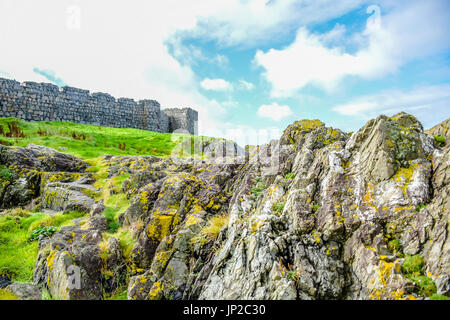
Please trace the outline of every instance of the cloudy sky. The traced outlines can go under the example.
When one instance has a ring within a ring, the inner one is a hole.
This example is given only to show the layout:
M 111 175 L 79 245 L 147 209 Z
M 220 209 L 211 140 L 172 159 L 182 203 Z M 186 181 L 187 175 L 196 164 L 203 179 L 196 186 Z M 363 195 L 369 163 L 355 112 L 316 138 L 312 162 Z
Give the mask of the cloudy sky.
M 298 119 L 320 119 L 330 126 L 350 131 L 359 128 L 369 119 L 382 113 L 390 115 L 402 110 L 416 115 L 426 127 L 431 127 L 450 116 L 450 2 L 446 0 L 371 1 L 359 0 L 166 0 L 162 1 L 64 0 L 0 0 L 0 77 L 26 81 L 51 82 L 60 86 L 68 85 L 111 94 L 116 97 L 149 98 L 158 100 L 163 107 L 191 107 L 199 111 L 200 133 L 211 136 L 221 136 L 237 140 L 241 145 L 264 142 L 278 137 L 286 126 Z

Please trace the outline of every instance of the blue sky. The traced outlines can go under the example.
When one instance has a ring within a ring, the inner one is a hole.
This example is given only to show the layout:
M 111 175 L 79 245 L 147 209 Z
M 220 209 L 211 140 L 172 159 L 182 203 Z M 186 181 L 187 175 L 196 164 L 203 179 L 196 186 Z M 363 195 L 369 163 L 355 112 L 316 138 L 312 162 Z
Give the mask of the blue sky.
M 60 86 L 68 85 L 112 94 L 116 97 L 147 98 L 156 99 L 165 107 L 191 107 L 199 111 L 200 134 L 230 138 L 243 145 L 267 142 L 280 136 L 284 128 L 294 121 L 305 118 L 323 120 L 327 125 L 349 131 L 356 130 L 368 120 L 382 114 L 391 115 L 400 111 L 412 113 L 428 128 L 450 117 L 450 2 L 443 0 L 422 1 L 308 0 L 236 0 L 148 1 L 64 0 L 58 1 L 0 0 L 0 76 L 25 81 L 51 82 Z

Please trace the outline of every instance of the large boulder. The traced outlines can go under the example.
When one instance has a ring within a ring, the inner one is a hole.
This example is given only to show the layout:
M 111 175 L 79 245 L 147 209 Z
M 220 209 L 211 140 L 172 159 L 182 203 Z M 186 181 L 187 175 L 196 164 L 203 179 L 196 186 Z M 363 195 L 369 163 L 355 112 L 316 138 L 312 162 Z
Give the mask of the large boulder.
M 34 283 L 40 286 L 45 287 L 53 298 L 65 300 L 102 300 L 104 293 L 111 293 L 119 286 L 124 285 L 126 270 L 121 247 L 117 239 L 113 238 L 105 239 L 102 234 L 106 226 L 106 219 L 100 215 L 94 215 L 82 226 L 71 226 L 63 227 L 49 239 L 44 239 L 39 242 L 40 248 L 33 276 Z
M 30 144 L 26 148 L 18 147 L 9 147 L 0 145 L 0 209 L 16 207 L 23 207 L 29 204 L 35 198 L 39 197 L 41 186 L 41 178 L 44 172 L 59 172 L 60 175 L 65 172 L 84 172 L 88 165 L 82 160 L 71 155 L 58 152 L 51 148 Z
M 38 171 L 53 172 L 59 171 L 66 172 L 83 172 L 88 166 L 88 164 L 82 160 L 74 156 L 56 151 L 56 150 L 48 147 L 30 144 L 26 147 L 9 147 L 0 145 L 0 164 L 17 167 L 24 169 L 33 169 Z
M 61 211 L 66 212 L 73 211 L 84 212 L 88 213 L 92 210 L 96 203 L 93 197 L 101 191 L 97 189 L 92 185 L 80 183 L 83 181 L 67 182 L 55 182 L 46 184 L 41 193 L 41 209 L 49 209 L 55 211 Z
M 19 300 L 42 300 L 42 294 L 38 287 L 35 285 L 27 283 L 14 282 L 6 287 L 6 290 L 11 292 L 13 294 L 18 297 Z

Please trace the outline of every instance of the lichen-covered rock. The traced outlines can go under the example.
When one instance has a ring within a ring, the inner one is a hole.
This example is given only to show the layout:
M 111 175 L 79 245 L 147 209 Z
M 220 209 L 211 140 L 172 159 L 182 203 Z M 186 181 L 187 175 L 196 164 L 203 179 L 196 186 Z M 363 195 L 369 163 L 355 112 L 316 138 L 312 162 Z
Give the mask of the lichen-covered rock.
M 129 199 L 129 207 L 125 207 L 118 218 L 121 230 L 129 231 L 135 241 L 127 251 L 121 247 L 121 241 L 107 233 L 107 220 L 101 215 L 106 204 L 93 204 L 85 208 L 91 215 L 82 226 L 64 227 L 49 240 L 41 240 L 39 257 L 34 276 L 35 282 L 47 286 L 52 295 L 70 299 L 100 299 L 103 292 L 111 292 L 127 281 L 123 275 L 129 272 L 128 299 L 424 299 L 435 293 L 449 295 L 450 257 L 450 171 L 449 146 L 434 143 L 433 131 L 425 133 L 420 123 L 411 115 L 401 113 L 391 117 L 379 116 L 351 135 L 328 126 L 317 120 L 300 120 L 288 127 L 279 141 L 274 140 L 264 145 L 248 148 L 246 156 L 233 158 L 234 162 L 212 159 L 105 156 L 109 178 L 124 176 L 124 183 L 113 191 Z M 46 191 L 63 189 L 60 193 L 76 192 L 93 200 L 95 193 L 90 176 L 83 174 L 79 177 L 58 177 L 51 181 L 51 174 L 41 181 L 44 202 Z M 79 291 L 68 288 L 70 277 L 67 269 L 75 265 L 80 267 L 83 289 Z M 43 204 L 63 209 L 73 195 Z
M 38 171 L 51 172 L 83 172 L 88 167 L 87 163 L 80 159 L 71 155 L 61 153 L 52 148 L 30 144 L 26 148 L 18 147 L 14 147 L 0 146 L 0 164 L 17 167 L 23 169 L 33 169 Z
M 27 283 L 14 282 L 6 287 L 6 290 L 11 292 L 13 294 L 18 297 L 19 300 L 42 300 L 42 294 L 38 287 L 35 285 Z
M 392 246 L 393 240 L 398 241 L 402 254 L 423 255 L 427 261 L 427 248 L 436 236 L 432 229 L 437 227 L 435 218 L 424 209 L 417 211 L 434 197 L 430 183 L 433 172 L 433 154 L 438 157 L 432 142 L 424 133 L 421 125 L 414 117 L 402 113 L 390 118 L 383 116 L 371 121 L 349 139 L 343 132 L 326 127 L 318 121 L 299 121 L 285 130 L 277 157 L 285 160 L 280 162 L 274 177 L 270 164 L 274 160 L 253 155 L 235 184 L 237 188 L 229 206 L 230 222 L 220 250 L 212 257 L 210 271 L 200 288 L 195 289 L 201 299 L 229 298 L 260 299 L 280 298 L 321 299 L 405 299 L 413 297 L 411 281 L 401 272 L 402 260 Z M 445 250 L 435 249 L 429 260 L 440 264 L 433 267 L 427 265 L 425 273 L 435 271 L 430 277 L 450 273 L 446 262 L 446 235 L 436 244 Z M 445 221 L 441 225 L 448 226 L 448 210 L 442 204 L 443 196 L 439 207 L 442 211 L 436 215 Z M 283 270 L 282 282 L 272 283 L 276 268 Z M 269 209 L 275 200 L 283 204 L 277 215 Z M 284 292 L 274 296 L 274 288 L 286 288 Z M 269 153 L 263 148 L 271 148 L 262 146 L 258 152 Z M 255 177 L 263 182 L 255 182 Z
M 103 299 L 103 295 L 114 291 L 119 286 L 124 284 L 126 272 L 126 266 L 124 262 L 122 250 L 118 240 L 112 237 L 107 242 L 103 237 L 103 233 L 107 228 L 106 219 L 100 215 L 93 215 L 83 226 L 71 226 L 63 227 L 49 239 L 42 239 L 39 243 L 40 249 L 33 277 L 35 284 L 46 288 L 53 298 L 68 300 L 96 300 Z
M 3 173 L 0 177 L 0 209 L 16 207 L 23 207 L 27 205 L 35 198 L 39 196 L 41 188 L 41 183 L 47 181 L 53 181 L 67 180 L 76 175 L 79 179 L 81 173 L 87 168 L 87 164 L 82 160 L 70 155 L 58 152 L 55 150 L 47 147 L 30 144 L 26 148 L 14 147 L 0 146 L 0 167 Z M 46 174 L 43 172 L 56 172 L 53 174 Z M 69 172 L 74 174 L 66 174 Z
M 441 147 L 450 145 L 450 119 L 448 119 L 433 127 L 433 128 L 426 130 L 426 133 L 431 136 L 431 138 L 435 139 L 436 144 Z
M 63 227 L 60 231 L 53 236 L 52 239 L 40 243 L 41 248 L 39 254 L 33 277 L 35 283 L 42 286 L 46 287 L 51 295 L 57 299 L 70 300 L 95 300 L 102 299 L 103 295 L 101 283 L 102 279 L 102 261 L 100 257 L 100 250 L 97 244 L 102 241 L 102 236 L 100 230 L 90 229 L 83 230 L 76 227 Z
M 55 211 L 61 211 L 65 212 L 74 211 L 85 212 L 87 213 L 91 211 L 96 203 L 93 197 L 95 195 L 100 191 L 93 186 L 76 181 L 67 183 L 59 182 L 54 182 L 46 184 L 41 193 L 41 209 L 49 209 Z

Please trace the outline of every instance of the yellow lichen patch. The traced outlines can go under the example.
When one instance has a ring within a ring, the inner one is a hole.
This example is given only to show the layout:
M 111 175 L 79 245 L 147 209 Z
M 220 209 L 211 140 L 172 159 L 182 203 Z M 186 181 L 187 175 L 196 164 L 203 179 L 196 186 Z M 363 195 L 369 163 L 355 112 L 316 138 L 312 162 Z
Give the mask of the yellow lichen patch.
M 411 210 L 415 208 L 414 207 L 413 205 L 409 205 L 407 206 L 399 206 L 394 208 L 394 212 L 397 213 L 401 211 L 407 210 Z
M 162 292 L 164 289 L 164 285 L 160 282 L 155 282 L 153 285 L 152 289 L 150 291 L 148 296 L 149 298 L 149 300 L 155 300 L 159 299 L 162 294 Z
M 407 194 L 407 187 L 411 180 L 414 170 L 420 166 L 416 163 L 409 166 L 411 167 L 408 168 L 399 168 L 396 173 L 392 176 L 390 180 L 397 182 L 397 183 L 402 189 L 403 194 L 406 196 Z
M 401 266 L 398 261 L 392 262 L 388 262 L 383 259 L 379 261 L 378 269 L 376 270 L 377 278 L 372 278 L 369 284 L 371 287 L 376 286 L 370 294 L 370 299 L 375 300 L 387 299 L 400 300 L 410 299 L 409 298 L 402 289 L 390 290 L 389 287 L 391 279 L 395 274 L 400 272 Z M 380 258 L 386 258 L 381 256 Z
M 352 163 L 352 161 L 345 161 L 347 162 L 342 162 L 342 167 L 345 171 L 345 169 L 349 168 Z
M 140 283 L 143 284 L 147 282 L 148 280 L 148 278 L 144 275 L 139 275 L 137 278 Z
M 142 204 L 142 208 L 144 212 L 148 211 L 149 207 L 148 200 L 149 192 L 147 191 L 142 191 L 140 195 L 140 203 Z
M 367 189 L 365 195 L 363 196 L 363 200 L 364 204 L 365 204 L 369 207 L 375 208 L 373 195 L 374 191 L 374 187 L 372 184 L 368 184 L 367 187 Z
M 264 222 L 264 220 L 260 219 L 253 219 L 249 221 L 250 225 L 250 229 L 253 234 L 256 234 L 257 232 L 262 226 Z
M 370 298 L 374 300 L 379 300 L 384 298 L 387 292 L 386 283 L 387 285 L 387 280 L 390 276 L 392 271 L 393 265 L 393 263 L 390 263 L 383 260 L 380 260 L 378 268 L 376 271 L 378 275 L 378 280 L 379 281 L 375 282 L 378 286 L 372 294 L 371 292 Z
M 319 235 L 315 229 L 311 232 L 311 234 L 317 244 L 321 243 L 321 239 Z
M 323 125 L 323 124 L 324 123 L 319 120 L 309 120 L 305 119 L 303 120 L 302 120 L 295 122 L 295 125 L 304 130 L 312 130 Z
M 165 237 L 169 235 L 173 227 L 179 224 L 179 219 L 176 219 L 177 207 L 168 207 L 166 210 L 162 211 L 158 208 L 152 212 L 152 220 L 149 224 L 147 228 L 147 235 L 152 239 L 156 241 L 161 241 Z
M 47 258 L 47 267 L 50 271 L 53 270 L 56 257 L 56 255 L 59 251 L 57 249 L 53 249 L 55 250 L 52 250 Z
M 393 142 L 392 142 L 388 139 L 387 141 L 386 139 L 386 144 L 391 148 L 395 147 L 394 146 Z
M 205 213 L 205 212 L 201 206 L 197 205 L 195 205 L 192 212 L 187 217 L 185 222 L 185 226 L 188 228 L 189 227 L 197 224 L 203 220 L 198 216 L 201 214 Z
M 3 300 L 18 300 L 18 297 L 12 293 L 4 289 L 0 289 L 0 301 Z
M 173 250 L 169 250 L 167 251 L 162 251 L 158 252 L 155 256 L 155 260 L 159 265 L 160 269 L 164 269 L 169 261 L 172 255 Z

